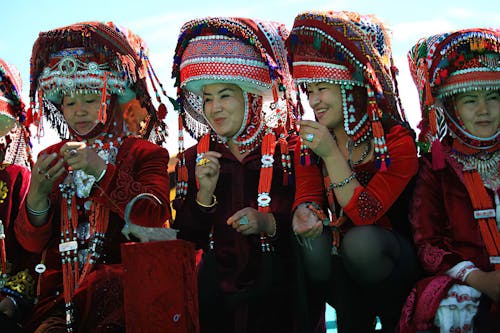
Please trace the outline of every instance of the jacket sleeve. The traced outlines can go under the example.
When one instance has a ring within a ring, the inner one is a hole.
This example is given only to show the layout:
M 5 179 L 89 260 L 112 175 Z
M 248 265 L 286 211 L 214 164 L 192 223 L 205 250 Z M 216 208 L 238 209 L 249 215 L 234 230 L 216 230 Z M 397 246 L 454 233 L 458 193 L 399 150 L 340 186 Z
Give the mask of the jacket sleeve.
M 377 171 L 375 175 L 370 180 L 366 187 L 360 186 L 355 189 L 354 194 L 349 202 L 344 208 L 344 212 L 352 221 L 356 225 L 368 225 L 376 223 L 381 217 L 385 215 L 390 208 L 401 194 L 412 178 L 416 175 L 418 168 L 418 161 L 416 147 L 413 138 L 406 129 L 399 125 L 393 127 L 386 137 L 387 144 L 391 160 L 390 166 L 384 171 Z

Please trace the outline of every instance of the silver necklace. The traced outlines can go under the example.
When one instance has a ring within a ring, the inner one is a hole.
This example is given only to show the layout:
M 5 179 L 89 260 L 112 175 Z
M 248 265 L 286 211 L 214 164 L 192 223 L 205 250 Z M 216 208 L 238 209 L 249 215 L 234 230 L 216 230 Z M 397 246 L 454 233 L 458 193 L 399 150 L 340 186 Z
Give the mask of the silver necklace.
M 498 167 L 500 159 L 500 155 L 498 150 L 492 153 L 490 152 L 481 152 L 474 154 L 470 155 L 462 154 L 456 151 L 452 150 L 450 155 L 456 160 L 463 166 L 463 170 L 477 170 L 480 175 L 485 187 L 495 191 L 499 188 L 500 184 L 500 180 Z

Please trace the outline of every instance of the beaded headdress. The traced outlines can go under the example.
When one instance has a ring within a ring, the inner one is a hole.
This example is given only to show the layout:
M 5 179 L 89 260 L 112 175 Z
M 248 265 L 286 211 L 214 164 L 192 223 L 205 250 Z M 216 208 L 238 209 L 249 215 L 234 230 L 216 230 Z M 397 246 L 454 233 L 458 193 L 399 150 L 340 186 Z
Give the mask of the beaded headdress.
M 436 144 L 449 134 L 456 137 L 467 146 L 477 149 L 488 149 L 498 144 L 499 130 L 490 138 L 478 138 L 469 133 L 463 126 L 454 109 L 453 103 L 449 103 L 449 99 L 459 93 L 481 89 L 492 90 L 500 90 L 500 30 L 476 28 L 478 29 L 468 29 L 436 35 L 421 40 L 408 52 L 408 57 L 411 74 L 419 92 L 422 113 L 421 130 L 419 139 L 425 152 L 432 146 L 433 151 Z
M 173 73 L 178 89 L 178 99 L 180 106 L 179 165 L 178 196 L 183 197 L 187 191 L 187 173 L 182 171 L 185 167 L 183 160 L 183 148 L 182 126 L 184 125 L 190 134 L 199 141 L 199 154 L 203 153 L 209 139 L 210 127 L 204 115 L 203 102 L 201 95 L 203 86 L 212 83 L 232 83 L 237 85 L 243 90 L 245 102 L 245 112 L 242 126 L 233 138 L 218 138 L 223 142 L 231 139 L 242 152 L 250 151 L 261 145 L 263 157 L 262 170 L 271 171 L 271 177 L 260 175 L 267 183 L 272 177 L 272 159 L 268 159 L 266 155 L 272 155 L 276 142 L 280 142 L 282 154 L 288 154 L 285 137 L 295 125 L 296 116 L 293 99 L 293 82 L 289 72 L 285 42 L 288 32 L 283 24 L 255 20 L 244 18 L 226 18 L 216 17 L 192 20 L 186 23 L 181 29 L 174 58 Z M 268 210 L 270 199 L 268 190 L 259 192 L 258 206 Z M 284 162 L 284 170 L 290 162 L 289 160 Z M 270 188 L 270 183 L 258 188 Z
M 209 131 L 209 126 L 203 114 L 203 103 L 200 96 L 204 85 L 212 83 L 233 83 L 238 85 L 244 92 L 263 97 L 265 106 L 268 101 L 279 102 L 255 111 L 249 104 L 246 120 L 254 119 L 254 126 L 262 127 L 261 112 L 264 111 L 264 117 L 274 118 L 275 127 L 286 126 L 291 106 L 281 102 L 289 103 L 293 85 L 289 74 L 284 41 L 288 35 L 287 29 L 281 24 L 241 18 L 205 18 L 188 21 L 181 29 L 174 58 L 173 73 L 178 89 L 178 98 L 182 108 L 181 112 L 186 128 L 194 138 L 198 139 Z M 244 141 L 252 140 L 253 133 L 248 133 L 248 129 L 239 131 L 248 138 Z M 278 95 L 285 91 L 284 98 L 280 99 Z
M 3 155 L 3 163 L 16 164 L 28 167 L 32 165 L 30 139 L 29 141 L 30 134 L 28 129 L 25 125 L 26 116 L 25 105 L 21 95 L 22 83 L 20 75 L 15 67 L 6 63 L 3 59 L 0 59 L 0 145 Z
M 116 115 L 111 115 L 110 105 L 114 94 L 118 103 L 125 104 L 137 100 L 136 107 L 143 116 L 143 125 L 138 135 L 160 144 L 164 142 L 166 134 L 163 120 L 166 114 L 165 106 L 161 104 L 157 111 L 153 105 L 148 90 L 148 78 L 156 93 L 157 102 L 161 102 L 154 82 L 156 81 L 164 92 L 157 80 L 148 58 L 146 45 L 141 38 L 130 31 L 111 22 L 106 23 L 96 22 L 82 22 L 41 33 L 33 46 L 31 62 L 31 82 L 30 93 L 31 111 L 27 120 L 39 126 L 39 135 L 42 131 L 42 112 L 63 139 L 76 136 L 67 125 L 59 109 L 63 95 L 102 93 L 101 109 L 99 113 L 100 130 L 122 126 L 114 123 Z
M 393 64 L 389 36 L 382 23 L 374 16 L 345 11 L 331 12 L 308 12 L 299 14 L 295 19 L 288 43 L 291 57 L 293 78 L 298 85 L 304 85 L 308 83 L 327 82 L 340 85 L 343 100 L 344 128 L 356 145 L 365 140 L 374 138 L 377 165 L 383 169 L 390 163 L 383 129 L 380 122 L 382 118 L 391 117 L 399 123 L 406 120 L 399 99 L 396 78 L 397 70 Z

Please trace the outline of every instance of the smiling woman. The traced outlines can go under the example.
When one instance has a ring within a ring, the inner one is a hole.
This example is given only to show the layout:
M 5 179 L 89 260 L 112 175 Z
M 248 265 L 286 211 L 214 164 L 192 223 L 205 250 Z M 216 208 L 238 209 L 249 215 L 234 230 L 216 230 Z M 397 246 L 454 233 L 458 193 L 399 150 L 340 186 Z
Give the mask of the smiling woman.
M 410 67 L 421 98 L 422 117 L 420 138 L 422 154 L 410 215 L 414 230 L 414 239 L 422 266 L 428 277 L 419 281 L 408 298 L 401 322 L 401 333 L 423 330 L 493 332 L 500 332 L 500 229 L 500 127 L 500 30 L 476 28 L 449 32 L 421 39 L 409 52 Z

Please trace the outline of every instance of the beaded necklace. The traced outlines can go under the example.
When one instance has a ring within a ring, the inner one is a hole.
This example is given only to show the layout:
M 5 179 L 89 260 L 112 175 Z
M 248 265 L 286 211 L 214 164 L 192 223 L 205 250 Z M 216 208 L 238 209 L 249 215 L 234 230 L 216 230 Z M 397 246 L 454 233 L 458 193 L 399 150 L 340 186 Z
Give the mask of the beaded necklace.
M 465 154 L 458 151 L 459 150 L 452 149 L 450 155 L 462 165 L 464 170 L 477 170 L 485 186 L 486 187 L 494 191 L 498 189 L 500 185 L 499 169 L 500 155 L 498 150 L 493 152 L 483 151 L 473 154 Z
M 89 175 L 81 170 L 74 171 L 70 170 L 68 176 L 59 186 L 62 197 L 61 216 L 61 237 L 59 247 L 61 257 L 63 276 L 63 287 L 65 304 L 67 332 L 73 332 L 73 315 L 72 300 L 74 292 L 83 281 L 101 255 L 109 220 L 109 209 L 89 200 L 85 202 L 83 209 L 88 211 L 88 227 L 78 221 L 77 197 L 82 198 L 88 197 L 96 180 L 93 175 Z M 90 149 L 96 150 L 98 155 L 105 160 L 106 164 L 115 162 L 117 153 L 123 139 L 119 137 L 114 139 L 112 135 L 104 135 L 95 139 Z M 79 242 L 84 243 L 87 232 L 81 231 L 88 228 L 89 237 L 88 248 L 78 250 Z

